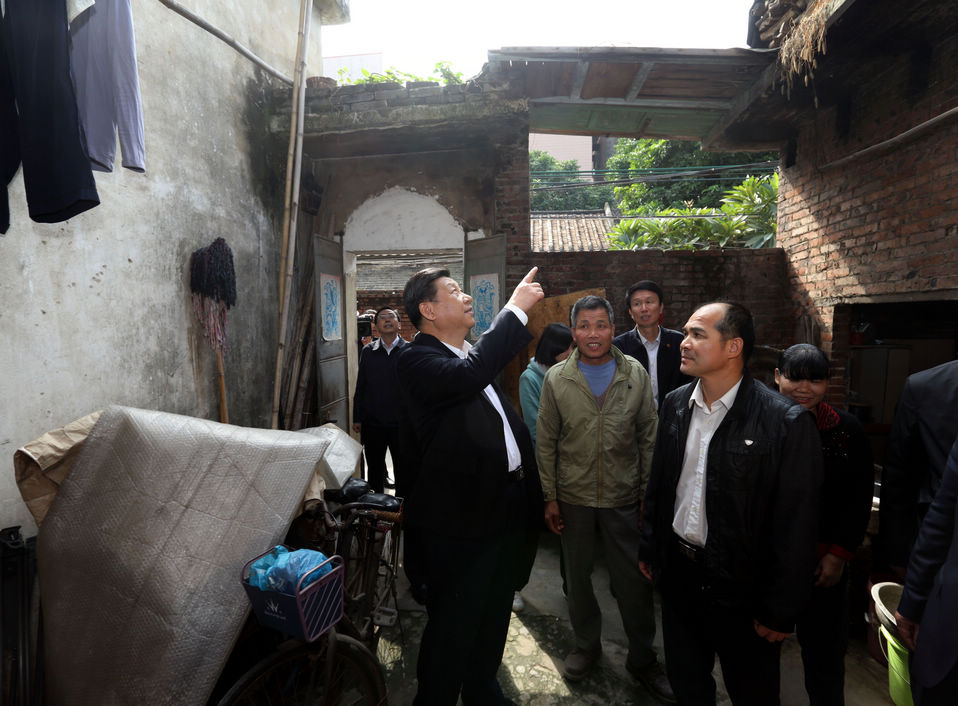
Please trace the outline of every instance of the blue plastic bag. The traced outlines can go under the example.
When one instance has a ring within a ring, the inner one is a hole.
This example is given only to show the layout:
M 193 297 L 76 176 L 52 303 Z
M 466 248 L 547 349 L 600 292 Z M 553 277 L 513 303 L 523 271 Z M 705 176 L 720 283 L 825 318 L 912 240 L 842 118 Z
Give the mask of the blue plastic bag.
M 300 578 L 327 560 L 324 554 L 315 550 L 301 549 L 290 552 L 281 545 L 277 545 L 270 553 L 263 556 L 250 566 L 249 584 L 264 590 L 270 590 L 294 596 Z M 303 584 L 304 588 L 332 569 L 328 565 L 311 574 Z
M 280 555 L 289 553 L 285 546 L 277 545 L 268 553 L 259 558 L 250 565 L 248 583 L 262 590 L 270 590 L 270 586 L 266 575 L 271 566 L 275 563 Z

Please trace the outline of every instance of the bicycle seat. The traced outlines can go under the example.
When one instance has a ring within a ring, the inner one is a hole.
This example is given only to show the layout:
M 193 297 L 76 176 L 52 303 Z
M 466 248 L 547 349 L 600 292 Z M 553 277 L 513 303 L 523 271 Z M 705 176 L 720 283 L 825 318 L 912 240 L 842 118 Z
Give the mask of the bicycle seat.
M 362 496 L 355 501 L 363 505 L 375 507 L 377 509 L 393 512 L 399 512 L 402 504 L 400 499 L 388 494 L 371 492 Z
M 324 499 L 341 504 L 353 503 L 358 501 L 366 495 L 371 493 L 371 489 L 367 481 L 357 478 L 351 478 L 338 489 L 328 489 L 324 491 Z

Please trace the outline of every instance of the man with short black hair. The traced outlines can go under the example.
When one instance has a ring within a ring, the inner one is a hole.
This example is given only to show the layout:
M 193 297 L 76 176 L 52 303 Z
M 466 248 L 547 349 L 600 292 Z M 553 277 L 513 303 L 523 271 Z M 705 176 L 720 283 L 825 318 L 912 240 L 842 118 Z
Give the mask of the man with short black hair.
M 545 521 L 550 530 L 560 535 L 571 622 L 575 638 L 574 648 L 565 659 L 564 676 L 573 681 L 586 677 L 600 655 L 602 617 L 591 583 L 597 538 L 601 537 L 613 591 L 629 642 L 626 669 L 662 701 L 675 702 L 653 646 L 655 627 L 652 584 L 638 572 L 638 557 L 640 502 L 651 464 L 657 420 L 648 374 L 637 361 L 624 355 L 612 345 L 614 331 L 612 307 L 606 299 L 591 294 L 575 302 L 570 317 L 576 349 L 565 360 L 550 367 L 544 378 L 537 419 L 536 451 L 545 502 Z
M 529 430 L 495 383 L 495 377 L 533 337 L 526 328 L 527 313 L 544 295 L 535 279 L 536 267 L 518 284 L 509 301 L 473 346 L 464 339 L 475 324 L 471 299 L 443 268 L 426 268 L 409 279 L 404 292 L 405 311 L 420 333 L 400 354 L 398 368 L 403 409 L 400 422 L 403 443 L 418 462 L 415 486 L 405 502 L 405 525 L 415 532 L 416 558 L 424 582 L 428 620 L 421 640 L 417 666 L 418 690 L 414 703 L 420 706 L 455 706 L 460 696 L 465 706 L 496 706 L 506 703 L 497 679 L 510 619 L 514 592 L 529 580 L 541 522 L 542 495 Z
M 407 490 L 404 486 L 405 472 L 399 448 L 398 397 L 398 379 L 396 373 L 396 363 L 399 351 L 409 343 L 400 336 L 401 325 L 397 311 L 389 307 L 381 307 L 375 314 L 374 322 L 380 336 L 364 346 L 360 354 L 357 380 L 353 401 L 353 431 L 360 434 L 367 468 L 367 479 L 373 491 L 382 493 L 387 479 L 386 453 L 388 448 L 393 462 L 393 473 L 398 496 L 402 498 Z
M 670 393 L 662 405 L 653 461 L 643 509 L 640 569 L 660 588 L 667 673 L 680 704 L 715 704 L 716 686 L 711 674 L 718 654 L 726 687 L 733 704 L 767 705 L 779 703 L 779 648 L 806 602 L 816 564 L 819 496 L 823 470 L 819 435 L 813 414 L 752 378 L 745 368 L 756 338 L 749 310 L 732 302 L 714 302 L 698 308 L 685 324 L 681 352 L 681 372 L 699 379 Z
M 615 338 L 612 343 L 624 353 L 637 359 L 649 373 L 652 384 L 653 397 L 657 410 L 668 393 L 691 380 L 680 369 L 680 346 L 683 336 L 681 332 L 665 328 L 661 324 L 664 307 L 664 298 L 661 286 L 650 280 L 642 280 L 631 285 L 626 294 L 626 305 L 635 327 Z

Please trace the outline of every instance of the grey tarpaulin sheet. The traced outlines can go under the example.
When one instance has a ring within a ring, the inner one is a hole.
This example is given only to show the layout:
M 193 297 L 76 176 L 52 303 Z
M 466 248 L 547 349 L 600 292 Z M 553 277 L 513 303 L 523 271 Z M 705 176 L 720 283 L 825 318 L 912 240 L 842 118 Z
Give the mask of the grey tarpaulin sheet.
M 44 622 L 46 690 L 48 704 L 204 704 L 247 614 L 248 603 L 238 578 L 245 561 L 281 540 L 330 441 L 310 434 L 245 428 L 160 412 L 110 406 L 104 411 L 76 459 L 38 532 L 38 566 Z

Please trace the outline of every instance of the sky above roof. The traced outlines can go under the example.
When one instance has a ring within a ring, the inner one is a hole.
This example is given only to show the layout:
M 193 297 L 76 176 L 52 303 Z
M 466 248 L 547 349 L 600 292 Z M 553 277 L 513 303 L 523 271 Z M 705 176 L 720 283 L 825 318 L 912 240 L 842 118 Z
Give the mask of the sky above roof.
M 322 52 L 324 57 L 383 53 L 382 65 L 425 77 L 438 61 L 447 61 L 467 78 L 479 73 L 489 51 L 509 47 L 603 47 L 726 48 L 746 46 L 748 15 L 753 0 L 482 0 L 467 3 L 459 0 L 349 0 L 351 23 L 322 28 Z

